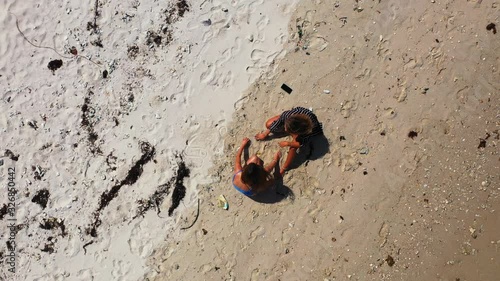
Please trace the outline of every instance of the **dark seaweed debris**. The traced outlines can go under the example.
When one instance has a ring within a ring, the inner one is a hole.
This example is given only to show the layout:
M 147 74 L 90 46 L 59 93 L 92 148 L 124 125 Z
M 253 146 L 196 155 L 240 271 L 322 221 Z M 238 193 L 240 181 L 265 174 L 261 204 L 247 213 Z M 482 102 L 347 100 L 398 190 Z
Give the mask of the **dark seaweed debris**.
M 135 45 L 131 46 L 129 46 L 127 50 L 128 57 L 132 59 L 135 59 L 137 56 L 139 52 L 139 47 Z
M 90 20 L 87 24 L 87 29 L 88 31 L 93 30 L 94 33 L 98 33 L 98 29 L 99 27 L 97 23 L 97 18 L 99 17 L 100 13 L 98 7 L 99 9 L 99 2 L 100 1 L 96 0 L 94 6 L 94 15 L 93 20 L 91 23 Z
M 172 24 L 176 22 L 181 18 L 183 17 L 185 13 L 189 11 L 189 5 L 186 0 L 178 0 L 175 6 L 170 8 L 165 11 L 166 15 L 166 20 L 165 20 L 168 25 Z
M 46 208 L 48 200 L 50 196 L 50 194 L 48 190 L 46 189 L 40 189 L 32 199 L 32 202 L 38 204 L 44 209 Z
M 89 91 L 88 96 L 84 98 L 84 103 L 81 108 L 82 114 L 81 119 L 82 117 L 81 126 L 88 132 L 88 140 L 90 144 L 90 150 L 92 154 L 102 154 L 101 148 L 95 144 L 98 138 L 98 134 L 94 131 L 94 124 L 98 121 L 94 118 L 95 114 L 95 109 L 90 106 L 91 98 L 94 93 L 91 91 Z
M 139 216 L 144 216 L 145 213 L 149 210 L 154 207 L 157 207 L 157 211 L 158 215 L 160 213 L 159 206 L 163 201 L 165 196 L 168 194 L 170 187 L 173 183 L 173 177 L 167 184 L 163 184 L 157 187 L 156 190 L 153 195 L 151 195 L 149 199 L 145 200 L 141 200 L 143 199 L 137 201 L 139 205 L 137 213 L 133 218 L 134 219 L 138 217 Z
M 168 182 L 157 187 L 156 191 L 148 199 L 144 200 L 138 200 L 139 205 L 137 213 L 134 219 L 139 216 L 143 216 L 147 211 L 154 207 L 158 208 L 157 209 L 157 213 L 160 213 L 159 207 L 162 203 L 165 197 L 168 193 L 171 187 L 174 186 L 174 192 L 172 196 L 173 201 L 172 205 L 169 209 L 169 216 L 173 212 L 185 195 L 185 188 L 183 185 L 183 181 L 185 177 L 189 177 L 190 170 L 186 166 L 181 156 L 178 153 L 176 156 L 178 166 L 177 170 L 175 174 Z M 174 195 L 176 199 L 174 201 Z
M 86 229 L 86 233 L 93 237 L 97 237 L 97 229 L 101 224 L 100 216 L 101 212 L 118 194 L 122 186 L 127 185 L 131 185 L 135 183 L 143 173 L 143 165 L 151 161 L 155 154 L 155 148 L 150 144 L 146 142 L 141 142 L 140 144 L 142 155 L 141 157 L 128 172 L 126 177 L 118 184 L 114 186 L 107 192 L 103 192 L 100 198 L 99 205 L 98 209 L 93 213 L 94 221 L 89 228 Z
M 46 230 L 52 230 L 58 228 L 61 230 L 61 236 L 66 236 L 66 231 L 65 227 L 64 220 L 60 220 L 56 218 L 52 217 L 51 217 L 47 219 L 43 219 L 43 223 L 40 223 L 39 227 Z
M 41 180 L 43 176 L 44 176 L 46 171 L 39 166 L 32 166 L 32 170 L 34 173 L 34 179 L 37 180 Z
M 108 154 L 106 158 L 106 163 L 108 167 L 107 172 L 114 171 L 117 169 L 116 163 L 117 161 L 117 157 L 113 155 L 112 151 L 111 153 Z
M 479 148 L 485 148 L 486 146 L 486 140 L 484 139 L 480 139 L 480 141 L 478 147 Z
M 189 11 L 189 6 L 186 1 L 187 0 L 179 0 L 176 5 L 177 7 L 179 17 L 183 17 L 185 13 L 185 12 Z
M 490 31 L 490 30 L 494 33 L 492 34 L 496 34 L 497 33 L 496 26 L 494 23 L 491 23 L 486 26 L 486 30 Z
M 485 148 L 487 143 L 486 144 L 487 138 L 488 140 L 491 135 L 488 133 L 486 133 L 486 137 L 483 139 L 484 138 L 480 138 L 480 142 L 479 143 L 478 148 Z
M 120 183 L 123 185 L 130 185 L 135 183 L 142 174 L 143 170 L 142 166 L 152 160 L 153 157 L 155 153 L 155 148 L 150 144 L 146 142 L 141 142 L 140 145 L 142 154 L 143 154 L 141 157 L 136 163 L 129 171 L 126 178 Z
M 8 213 L 7 206 L 5 203 L 0 210 L 0 220 L 3 220 L 6 214 Z
M 408 138 L 409 136 L 412 140 L 413 139 L 418 136 L 418 133 L 415 131 L 410 131 L 408 134 Z
M 148 31 L 146 37 L 146 44 L 149 45 L 153 44 L 153 43 L 157 45 L 158 47 L 162 42 L 162 36 L 157 33 L 153 31 Z
M 42 252 L 48 252 L 46 253 L 51 254 L 55 252 L 54 247 L 54 243 L 52 242 L 53 243 L 46 244 L 45 243 L 44 248 L 41 249 Z
M 9 241 L 6 241 L 7 250 L 10 251 L 10 252 L 15 251 L 15 245 L 12 244 L 13 241 L 7 240 Z
M 395 264 L 395 262 L 392 256 L 388 255 L 386 259 L 385 259 L 388 265 L 391 267 Z
M 49 62 L 47 66 L 53 73 L 54 74 L 56 73 L 54 72 L 58 69 L 63 65 L 63 61 L 59 59 L 57 59 Z
M 103 48 L 103 46 L 101 38 L 98 38 L 98 39 L 91 41 L 91 45 L 97 46 L 98 47 Z
M 28 121 L 27 124 L 32 128 L 35 130 L 39 129 L 38 128 L 37 122 L 34 120 L 32 121 Z
M 181 200 L 185 197 L 186 189 L 183 182 L 185 177 L 189 177 L 190 173 L 190 170 L 188 169 L 183 161 L 179 162 L 179 167 L 177 171 L 177 175 L 176 177 L 174 190 L 172 196 L 172 204 L 169 209 L 168 211 L 168 215 L 170 216 L 172 215 L 174 210 L 179 206 Z
M 7 149 L 6 149 L 4 153 L 4 156 L 9 158 L 10 159 L 14 161 L 18 161 L 19 157 L 19 154 L 15 155 L 11 150 Z

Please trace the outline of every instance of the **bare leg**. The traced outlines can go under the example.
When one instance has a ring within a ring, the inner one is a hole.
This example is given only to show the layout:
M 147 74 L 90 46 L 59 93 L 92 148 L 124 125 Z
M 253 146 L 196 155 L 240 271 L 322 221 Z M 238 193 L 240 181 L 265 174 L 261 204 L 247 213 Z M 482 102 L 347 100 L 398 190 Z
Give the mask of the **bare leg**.
M 296 155 L 297 148 L 295 148 L 291 147 L 288 152 L 286 160 L 283 166 L 280 171 L 281 175 L 284 175 L 285 171 L 289 169 L 288 168 L 291 164 Z
M 275 116 L 266 121 L 266 129 L 264 132 L 258 133 L 255 137 L 256 140 L 263 140 L 267 138 L 270 133 L 270 128 L 272 124 L 275 120 L 279 119 L 280 115 L 276 116 Z
M 275 116 L 271 118 L 266 121 L 266 128 L 269 129 L 270 129 L 272 123 L 277 120 L 279 119 L 280 115 L 276 116 Z

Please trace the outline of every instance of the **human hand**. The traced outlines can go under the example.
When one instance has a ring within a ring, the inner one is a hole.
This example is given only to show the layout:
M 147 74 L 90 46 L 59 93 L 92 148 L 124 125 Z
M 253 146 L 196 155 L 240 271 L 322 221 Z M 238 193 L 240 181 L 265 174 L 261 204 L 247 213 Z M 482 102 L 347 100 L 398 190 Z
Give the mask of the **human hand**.
M 244 140 L 242 140 L 240 148 L 244 148 L 250 141 L 250 139 L 246 137 L 244 138 L 242 139 Z
M 281 141 L 280 143 L 279 141 L 279 146 L 282 147 L 286 147 L 290 145 L 291 144 L 287 141 Z
M 262 140 L 264 140 L 267 136 L 267 135 L 263 133 L 260 133 L 255 135 L 255 139 L 259 141 Z
M 282 168 L 280 170 L 280 175 L 283 177 L 286 171 L 286 169 Z

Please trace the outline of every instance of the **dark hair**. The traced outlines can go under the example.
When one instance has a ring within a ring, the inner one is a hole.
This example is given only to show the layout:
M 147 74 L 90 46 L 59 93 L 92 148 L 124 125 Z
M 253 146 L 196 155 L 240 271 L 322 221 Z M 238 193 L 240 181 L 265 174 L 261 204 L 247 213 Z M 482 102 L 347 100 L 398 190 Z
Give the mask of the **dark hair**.
M 296 114 L 291 116 L 285 120 L 285 127 L 289 133 L 301 135 L 307 134 L 312 132 L 313 127 L 313 123 L 312 121 L 307 115 L 303 114 Z
M 246 184 L 251 186 L 255 186 L 261 184 L 266 177 L 266 172 L 262 166 L 254 163 L 251 163 L 244 166 L 242 172 L 241 176 L 241 180 Z

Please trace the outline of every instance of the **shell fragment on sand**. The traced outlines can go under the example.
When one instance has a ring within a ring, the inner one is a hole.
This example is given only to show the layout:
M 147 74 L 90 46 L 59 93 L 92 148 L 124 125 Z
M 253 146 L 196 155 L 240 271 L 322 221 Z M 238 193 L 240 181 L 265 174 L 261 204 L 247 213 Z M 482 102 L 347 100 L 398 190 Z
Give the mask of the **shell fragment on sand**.
M 223 195 L 220 195 L 217 200 L 218 200 L 218 206 L 219 208 L 223 208 L 224 210 L 228 210 L 229 206 L 229 205 L 226 199 Z

